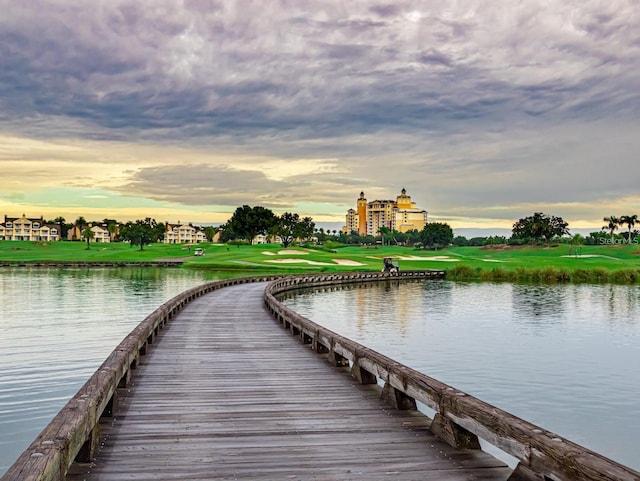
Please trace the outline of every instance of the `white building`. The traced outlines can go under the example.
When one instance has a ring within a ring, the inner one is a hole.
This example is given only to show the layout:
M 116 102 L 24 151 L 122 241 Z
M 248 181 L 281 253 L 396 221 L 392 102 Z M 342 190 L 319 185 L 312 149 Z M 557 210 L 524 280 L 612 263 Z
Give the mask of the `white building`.
M 191 244 L 195 244 L 208 241 L 202 228 L 191 224 L 181 224 L 178 220 L 178 224 L 172 224 L 166 223 L 166 229 L 162 243 L 177 244 L 181 244 L 186 243 Z
M 60 239 L 60 227 L 55 224 L 46 224 L 43 217 L 37 218 L 26 218 L 24 213 L 21 217 L 12 217 L 4 216 L 4 221 L 0 226 L 0 240 L 48 241 L 56 241 Z
M 93 239 L 90 239 L 90 242 L 101 243 L 107 243 L 111 242 L 111 237 L 109 232 L 107 228 L 103 226 L 96 226 L 98 225 L 90 227 L 90 229 L 94 235 Z

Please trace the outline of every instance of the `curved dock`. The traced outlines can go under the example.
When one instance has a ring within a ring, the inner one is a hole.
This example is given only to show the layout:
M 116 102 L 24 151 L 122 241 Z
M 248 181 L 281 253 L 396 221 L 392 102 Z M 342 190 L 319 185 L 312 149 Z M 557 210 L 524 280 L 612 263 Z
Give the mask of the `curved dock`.
M 128 387 L 118 389 L 118 403 L 112 414 L 101 423 L 101 444 L 92 463 L 75 463 L 67 476 L 67 480 L 272 480 L 281 479 L 304 480 L 506 480 L 512 471 L 501 462 L 480 450 L 454 449 L 431 433 L 428 419 L 417 411 L 397 410 L 383 402 L 378 387 L 359 383 L 346 369 L 336 369 L 319 360 L 318 354 L 277 326 L 263 303 L 264 282 L 220 288 L 190 302 L 159 333 L 154 343 L 159 345 L 139 358 L 135 373 Z

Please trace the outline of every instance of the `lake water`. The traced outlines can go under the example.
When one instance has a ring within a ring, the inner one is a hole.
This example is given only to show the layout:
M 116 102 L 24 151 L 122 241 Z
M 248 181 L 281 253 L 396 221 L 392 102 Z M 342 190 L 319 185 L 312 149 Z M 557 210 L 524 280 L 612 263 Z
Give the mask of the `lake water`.
M 636 469 L 640 469 L 639 453 L 640 387 L 640 294 L 636 286 L 523 286 L 507 284 L 478 284 L 431 281 L 420 283 L 386 283 L 315 293 L 304 292 L 285 301 L 309 318 L 441 380 Z M 144 317 L 165 301 L 186 289 L 210 280 L 242 274 L 177 269 L 0 269 L 0 476 L 121 341 Z
M 208 281 L 242 274 L 188 270 L 175 268 L 61 269 L 0 269 L 0 477 L 93 373 L 119 343 L 133 328 L 162 303 L 183 291 Z
M 424 373 L 635 469 L 640 470 L 640 314 L 640 291 L 637 286 L 594 285 L 524 285 L 429 281 L 417 283 L 384 283 L 300 293 L 286 299 L 286 304 L 301 314 L 336 332 L 361 343 Z

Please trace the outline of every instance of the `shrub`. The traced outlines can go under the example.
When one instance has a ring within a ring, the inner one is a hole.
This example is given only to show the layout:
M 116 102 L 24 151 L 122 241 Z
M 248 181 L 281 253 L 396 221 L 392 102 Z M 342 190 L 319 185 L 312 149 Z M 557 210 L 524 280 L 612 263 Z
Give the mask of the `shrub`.
M 462 265 L 456 265 L 456 266 L 446 271 L 446 278 L 452 280 L 477 280 L 479 276 L 480 270 L 479 268 L 472 268 L 468 266 Z
M 615 271 L 611 274 L 610 279 L 613 282 L 623 284 L 632 284 L 638 282 L 638 271 L 631 269 L 625 269 L 623 270 Z

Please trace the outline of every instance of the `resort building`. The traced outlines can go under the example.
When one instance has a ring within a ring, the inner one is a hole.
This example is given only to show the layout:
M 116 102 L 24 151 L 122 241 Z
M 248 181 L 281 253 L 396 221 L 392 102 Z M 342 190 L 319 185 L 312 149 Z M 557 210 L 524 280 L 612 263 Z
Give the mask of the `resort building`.
M 96 225 L 89 228 L 93 233 L 93 238 L 89 242 L 102 243 L 107 243 L 111 242 L 111 236 L 106 226 L 100 226 Z M 82 239 L 85 240 L 87 239 Z
M 89 224 L 89 228 L 93 233 L 93 237 L 89 239 L 89 242 L 100 243 L 107 243 L 114 242 L 114 238 L 118 231 L 118 227 L 117 225 L 113 232 L 109 232 L 107 224 L 97 225 Z M 67 240 L 72 241 L 87 241 L 83 233 L 85 226 L 72 225 L 67 232 Z
M 418 208 L 403 188 L 400 195 L 394 200 L 376 200 L 368 202 L 363 191 L 357 201 L 357 209 L 348 209 L 346 216 L 346 224 L 341 230 L 346 233 L 356 232 L 362 236 L 368 235 L 377 236 L 383 227 L 405 233 L 411 230 L 422 230 L 428 221 L 428 212 Z
M 195 244 L 208 241 L 203 228 L 189 224 L 181 224 L 179 220 L 177 224 L 173 224 L 165 223 L 166 229 L 162 242 L 172 244 L 183 244 L 181 243 Z
M 37 218 L 26 218 L 24 213 L 21 217 L 12 217 L 4 216 L 4 221 L 0 226 L 0 240 L 48 241 L 56 241 L 60 239 L 60 226 L 53 224 L 47 224 L 43 217 Z

